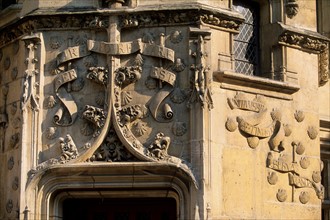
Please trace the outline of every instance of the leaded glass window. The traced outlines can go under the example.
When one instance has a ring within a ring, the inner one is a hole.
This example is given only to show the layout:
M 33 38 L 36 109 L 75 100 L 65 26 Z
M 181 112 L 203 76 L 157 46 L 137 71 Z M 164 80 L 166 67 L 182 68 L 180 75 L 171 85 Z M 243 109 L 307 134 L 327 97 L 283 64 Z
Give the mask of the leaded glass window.
M 234 44 L 235 66 L 235 72 L 242 73 L 249 75 L 258 75 L 259 51 L 259 35 L 258 31 L 259 25 L 259 7 L 257 3 L 251 1 L 241 0 L 233 0 L 233 9 L 237 11 L 243 15 L 245 19 L 244 23 L 240 26 L 239 33 L 234 38 Z

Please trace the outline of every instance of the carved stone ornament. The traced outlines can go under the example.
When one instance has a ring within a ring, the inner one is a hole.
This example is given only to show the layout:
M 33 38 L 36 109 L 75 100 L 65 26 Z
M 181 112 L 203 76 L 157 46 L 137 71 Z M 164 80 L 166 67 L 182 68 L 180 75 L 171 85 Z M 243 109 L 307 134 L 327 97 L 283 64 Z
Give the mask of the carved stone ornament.
M 14 166 L 14 158 L 15 157 L 11 156 L 8 161 L 7 164 L 8 170 L 12 170 Z
M 187 131 L 187 126 L 185 122 L 174 122 L 172 127 L 172 131 L 174 135 L 179 136 L 183 136 Z
M 11 64 L 11 62 L 10 57 L 6 57 L 4 61 L 4 65 L 3 63 L 4 67 L 5 68 L 3 69 L 8 70 Z
M 18 75 L 18 71 L 17 67 L 14 67 L 11 72 L 11 79 L 14 80 L 16 79 Z
M 276 184 L 278 180 L 278 176 L 277 176 L 276 172 L 269 172 L 267 178 L 267 179 L 269 183 L 269 184 L 274 185 Z
M 13 181 L 12 184 L 12 188 L 15 192 L 18 188 L 19 186 L 19 178 L 16 176 Z
M 156 134 L 154 141 L 148 148 L 149 154 L 150 156 L 158 160 L 162 160 L 168 157 L 167 151 L 170 144 L 170 137 L 166 136 L 162 133 L 161 132 Z
M 51 95 L 47 97 L 46 97 L 44 101 L 44 107 L 48 109 L 53 108 L 56 104 L 57 103 L 55 97 Z
M 134 124 L 132 130 L 133 132 L 137 137 L 145 135 L 148 131 L 148 129 L 147 124 L 142 122 L 143 121 L 139 121 L 135 123 Z
M 273 109 L 273 111 L 271 113 L 271 118 L 275 121 L 276 120 L 281 121 L 282 116 L 282 112 L 278 109 Z
M 55 50 L 60 48 L 63 42 L 63 39 L 59 36 L 52 36 L 50 39 L 50 47 Z
M 285 124 L 283 125 L 285 134 L 286 138 L 287 137 L 291 135 L 292 131 L 292 126 L 289 124 Z
M 302 122 L 305 118 L 305 113 L 303 111 L 299 110 L 297 110 L 294 114 L 294 116 L 297 122 Z
M 143 105 L 133 105 L 131 106 L 123 107 L 121 111 L 119 113 L 119 120 L 123 126 L 124 125 L 130 123 L 138 119 L 146 118 L 148 115 L 148 109 Z
M 132 100 L 133 98 L 131 94 L 131 92 L 122 91 L 124 92 L 121 93 L 121 105 L 124 106 L 128 105 Z
M 183 71 L 186 67 L 186 65 L 183 59 L 179 58 L 178 57 L 175 61 L 175 62 L 172 68 L 174 71 L 178 72 L 178 73 Z
M 285 9 L 286 7 L 286 13 L 289 18 L 292 18 L 298 14 L 299 6 L 297 2 L 297 0 L 286 0 Z
M 181 89 L 176 87 L 172 92 L 170 97 L 172 102 L 177 103 L 175 104 L 180 104 L 182 103 L 186 100 L 187 96 L 183 90 Z
M 12 149 L 18 147 L 18 144 L 20 140 L 20 133 L 16 133 L 12 135 L 9 141 L 9 147 Z
M 83 134 L 85 136 L 91 136 L 95 131 L 95 126 L 90 122 L 85 122 L 82 126 L 80 130 L 81 134 Z
M 72 91 L 77 92 L 83 89 L 85 82 L 83 78 L 77 78 L 76 81 L 75 79 L 71 85 L 71 87 Z
M 9 111 L 11 115 L 15 115 L 17 111 L 18 106 L 17 108 L 17 102 L 13 102 L 10 106 Z
M 315 38 L 310 36 L 292 32 L 287 31 L 280 35 L 279 39 L 279 43 L 285 45 L 297 48 L 303 50 L 310 51 L 315 53 L 319 53 L 324 51 L 326 50 L 328 46 L 327 42 L 324 40 Z
M 330 75 L 329 70 L 329 45 L 328 43 L 328 48 L 323 51 L 323 52 L 319 54 L 319 85 L 322 86 L 326 84 L 329 80 Z
M 62 152 L 60 159 L 62 163 L 69 161 L 69 160 L 77 158 L 77 157 L 79 154 L 76 146 L 74 142 L 73 141 L 72 137 L 68 134 L 65 138 L 59 138 L 60 146 L 60 148 Z
M 248 144 L 250 148 L 255 149 L 259 144 L 259 138 L 257 137 L 248 137 L 247 140 Z
M 47 139 L 51 140 L 56 138 L 58 136 L 58 132 L 57 127 L 48 127 L 46 130 L 46 134 L 45 134 L 47 138 Z
M 282 202 L 286 201 L 287 197 L 287 193 L 285 189 L 279 189 L 276 195 L 276 196 L 278 200 L 278 201 Z
M 302 157 L 300 161 L 300 165 L 303 169 L 307 169 L 308 168 L 310 164 L 310 160 L 306 157 Z
M 301 142 L 295 143 L 297 142 L 294 142 L 293 141 L 292 146 L 296 146 L 295 152 L 299 155 L 301 155 L 305 152 L 305 148 L 303 144 Z
M 299 198 L 299 199 L 302 204 L 306 204 L 310 199 L 310 196 L 308 192 L 303 191 L 303 192 L 300 193 Z
M 91 80 L 99 84 L 104 85 L 107 83 L 108 74 L 108 70 L 103 67 L 91 67 L 88 69 L 88 73 L 86 77 Z
M 176 30 L 172 32 L 170 36 L 170 41 L 175 44 L 177 44 L 181 42 L 183 38 L 182 32 L 177 30 Z
M 83 114 L 83 118 L 94 124 L 97 128 L 100 128 L 104 126 L 104 122 L 106 117 L 105 111 L 104 113 L 103 109 L 88 105 L 86 105 Z
M 13 206 L 13 201 L 10 199 L 9 199 L 6 204 L 6 209 L 7 213 L 11 213 L 13 209 L 14 205 Z
M 317 183 L 321 182 L 321 178 L 322 179 L 320 171 L 313 171 L 312 178 L 315 183 Z
M 135 82 L 141 78 L 141 74 L 142 70 L 140 66 L 132 66 L 128 67 L 122 67 L 118 68 L 115 72 L 115 81 L 117 85 L 124 86 Z
M 134 160 L 134 157 L 128 152 L 120 141 L 114 130 L 111 128 L 106 138 L 99 148 L 96 151 L 91 158 L 87 160 L 92 162 L 95 161 L 118 162 L 125 161 L 130 161 Z
M 238 124 L 235 118 L 231 117 L 229 117 L 229 119 L 228 117 L 225 125 L 227 130 L 231 132 L 233 132 L 237 129 L 238 125 Z
M 309 126 L 307 130 L 307 135 L 308 133 L 309 138 L 313 140 L 317 138 L 318 134 L 318 130 L 317 128 L 313 126 Z

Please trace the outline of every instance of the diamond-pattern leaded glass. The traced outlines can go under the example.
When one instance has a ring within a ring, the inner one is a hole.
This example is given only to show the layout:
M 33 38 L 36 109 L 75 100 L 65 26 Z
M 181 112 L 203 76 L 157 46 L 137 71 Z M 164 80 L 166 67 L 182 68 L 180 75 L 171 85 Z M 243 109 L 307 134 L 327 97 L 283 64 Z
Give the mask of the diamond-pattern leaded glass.
M 258 54 L 259 45 L 258 32 L 258 17 L 259 10 L 258 5 L 250 1 L 238 0 L 233 0 L 233 6 L 234 10 L 238 11 L 243 15 L 245 19 L 244 23 L 240 26 L 239 33 L 235 36 L 234 41 L 235 68 L 235 72 L 243 73 L 249 75 L 256 75 L 257 73 L 258 59 L 259 61 Z

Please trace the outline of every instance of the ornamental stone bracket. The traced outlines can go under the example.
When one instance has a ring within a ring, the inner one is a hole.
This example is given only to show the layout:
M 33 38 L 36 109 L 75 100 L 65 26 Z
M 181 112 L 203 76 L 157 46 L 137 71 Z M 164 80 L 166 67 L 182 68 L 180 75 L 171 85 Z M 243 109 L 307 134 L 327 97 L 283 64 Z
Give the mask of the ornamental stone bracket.
M 316 32 L 311 31 L 290 26 L 286 25 L 282 23 L 278 22 L 277 25 L 280 28 L 279 33 L 278 44 L 281 45 L 297 49 L 309 53 L 318 54 L 319 58 L 319 86 L 324 85 L 329 79 L 329 43 L 330 39 Z

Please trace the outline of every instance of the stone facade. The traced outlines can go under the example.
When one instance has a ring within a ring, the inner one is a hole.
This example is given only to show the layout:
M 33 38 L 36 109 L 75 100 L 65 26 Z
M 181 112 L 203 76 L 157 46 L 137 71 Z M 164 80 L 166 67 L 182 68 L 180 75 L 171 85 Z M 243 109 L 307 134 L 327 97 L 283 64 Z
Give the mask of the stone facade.
M 172 198 L 176 201 L 178 219 L 320 219 L 323 199 L 325 210 L 329 199 L 329 174 L 321 174 L 322 170 L 329 172 L 330 163 L 322 163 L 320 145 L 323 159 L 329 160 L 330 121 L 329 50 L 329 18 L 330 6 L 328 1 L 302 1 L 296 0 L 258 1 L 258 21 L 257 76 L 238 73 L 235 69 L 239 60 L 235 51 L 236 36 L 243 33 L 247 18 L 236 1 L 226 0 L 107 0 L 91 1 L 87 0 L 29 1 L 20 0 L 7 5 L 2 1 L 0 15 L 0 74 L 1 96 L 0 111 L 1 150 L 0 219 L 62 219 L 65 199 L 72 198 Z M 329 216 L 329 211 L 324 211 L 323 217 Z

